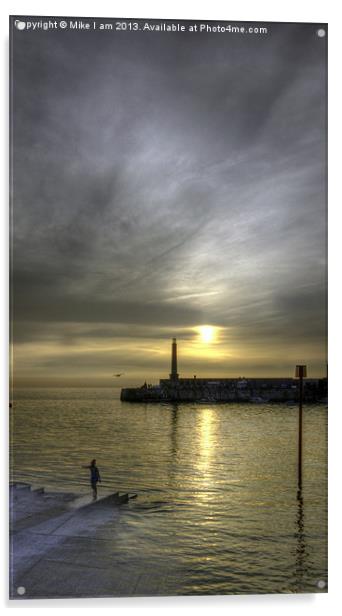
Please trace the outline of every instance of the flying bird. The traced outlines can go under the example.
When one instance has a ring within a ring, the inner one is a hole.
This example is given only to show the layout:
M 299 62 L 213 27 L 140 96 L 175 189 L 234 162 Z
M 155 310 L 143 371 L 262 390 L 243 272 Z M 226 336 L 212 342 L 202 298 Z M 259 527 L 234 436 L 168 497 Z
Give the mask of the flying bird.
M 119 377 L 123 375 L 125 373 L 121 373 L 117 374 L 114 374 L 113 377 Z

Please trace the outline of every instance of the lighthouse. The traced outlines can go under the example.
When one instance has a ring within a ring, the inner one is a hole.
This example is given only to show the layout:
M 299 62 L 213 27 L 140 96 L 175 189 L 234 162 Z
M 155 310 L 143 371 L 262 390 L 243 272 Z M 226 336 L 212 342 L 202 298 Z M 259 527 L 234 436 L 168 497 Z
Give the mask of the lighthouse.
M 170 380 L 175 381 L 177 381 L 179 377 L 177 370 L 177 345 L 176 338 L 173 338 L 172 343 L 171 367 L 171 369 Z

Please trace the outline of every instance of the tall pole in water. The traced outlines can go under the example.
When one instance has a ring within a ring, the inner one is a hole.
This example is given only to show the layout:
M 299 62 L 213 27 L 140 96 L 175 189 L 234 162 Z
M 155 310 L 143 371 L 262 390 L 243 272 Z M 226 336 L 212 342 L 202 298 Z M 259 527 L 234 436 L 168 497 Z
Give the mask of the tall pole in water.
M 177 370 L 177 345 L 176 338 L 173 338 L 172 343 L 172 349 L 171 366 L 171 370 L 170 379 L 174 381 L 177 380 L 179 376 Z
M 307 375 L 306 365 L 296 365 L 296 371 L 295 375 L 299 380 L 299 412 L 298 435 L 298 498 L 302 497 L 301 496 L 302 484 L 302 443 L 303 421 L 303 380 Z

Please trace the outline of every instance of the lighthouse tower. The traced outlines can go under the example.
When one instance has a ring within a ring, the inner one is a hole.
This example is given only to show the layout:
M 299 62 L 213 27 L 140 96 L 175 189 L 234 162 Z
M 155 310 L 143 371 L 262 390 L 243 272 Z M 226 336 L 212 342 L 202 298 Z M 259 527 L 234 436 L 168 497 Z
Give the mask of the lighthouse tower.
M 171 365 L 171 369 L 170 380 L 175 381 L 177 381 L 179 377 L 177 370 L 177 345 L 176 338 L 173 338 L 172 343 L 172 348 Z

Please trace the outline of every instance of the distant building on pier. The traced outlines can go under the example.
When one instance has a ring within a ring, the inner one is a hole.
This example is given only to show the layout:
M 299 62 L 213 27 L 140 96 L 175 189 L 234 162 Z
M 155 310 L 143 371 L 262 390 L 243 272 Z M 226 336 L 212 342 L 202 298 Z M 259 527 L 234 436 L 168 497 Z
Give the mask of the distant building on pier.
M 293 378 L 240 378 L 223 378 L 219 377 L 205 378 L 199 378 L 195 375 L 191 378 L 180 378 L 178 373 L 177 356 L 177 340 L 173 337 L 171 349 L 171 372 L 168 379 L 160 379 L 159 385 L 150 387 L 143 386 L 139 388 L 125 388 L 121 390 L 121 400 L 131 402 L 196 402 L 200 403 L 247 402 L 256 403 L 271 402 L 294 403 L 298 396 L 298 380 Z M 327 378 L 322 379 L 306 379 L 304 391 L 306 402 L 325 402 L 327 395 Z

